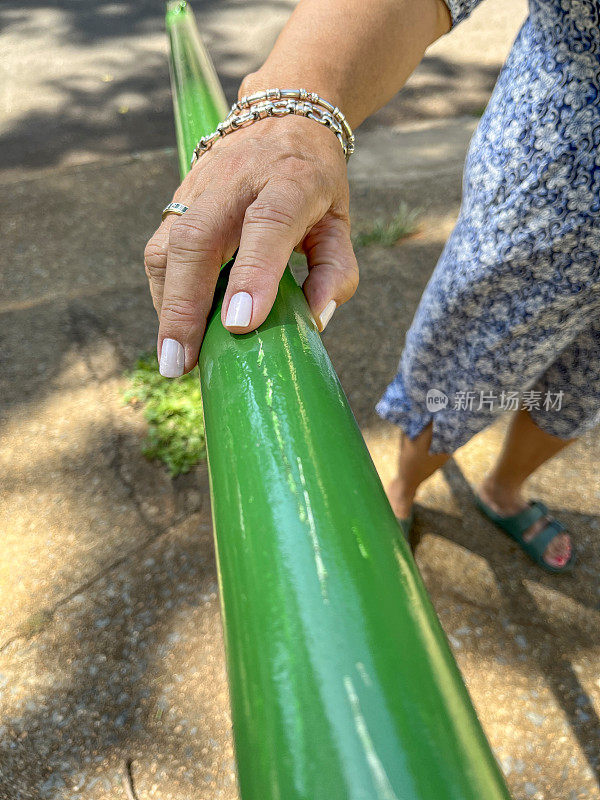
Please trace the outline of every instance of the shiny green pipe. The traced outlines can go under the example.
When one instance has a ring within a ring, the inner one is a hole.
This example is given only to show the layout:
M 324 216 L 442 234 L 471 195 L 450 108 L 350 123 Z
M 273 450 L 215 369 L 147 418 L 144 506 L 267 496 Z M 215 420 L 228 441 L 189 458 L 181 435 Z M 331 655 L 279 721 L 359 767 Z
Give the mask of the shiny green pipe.
M 281 281 L 275 304 L 263 326 L 248 335 L 233 335 L 221 326 L 220 312 L 230 265 L 222 270 L 199 361 L 235 743 L 242 800 L 507 800 L 508 794 L 409 549 L 404 542 L 374 466 L 301 291 L 288 268 Z M 199 65 L 208 63 L 194 32 L 190 7 L 178 4 L 169 8 L 167 20 L 173 51 L 172 71 L 182 164 L 189 162 L 190 142 L 213 127 L 212 112 L 220 103 Z M 211 109 L 207 116 L 194 116 L 193 108 Z M 180 58 L 195 59 L 194 65 L 180 63 Z M 202 99 L 194 106 L 190 94 Z
M 169 60 L 177 144 L 180 172 L 182 179 L 189 170 L 194 148 L 199 138 L 213 132 L 218 124 L 227 115 L 228 107 L 224 94 L 210 58 L 201 41 L 192 11 L 187 3 L 178 1 L 168 2 L 166 8 L 166 26 L 169 42 Z

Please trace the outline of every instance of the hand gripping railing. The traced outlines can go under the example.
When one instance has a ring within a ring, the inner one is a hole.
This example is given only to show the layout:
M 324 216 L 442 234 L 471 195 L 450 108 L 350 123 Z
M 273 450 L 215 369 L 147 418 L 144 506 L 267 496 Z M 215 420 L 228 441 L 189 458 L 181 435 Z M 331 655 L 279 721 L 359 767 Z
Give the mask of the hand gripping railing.
M 404 542 L 374 466 L 301 291 L 288 268 L 282 278 L 274 308 L 256 332 L 235 336 L 224 328 L 219 317 L 229 267 L 222 269 L 199 360 L 235 744 L 242 800 L 506 800 L 508 794 L 410 552 Z M 169 3 L 167 15 L 177 135 L 182 176 L 187 171 L 196 139 L 212 131 L 227 112 L 222 91 L 196 30 L 192 12 L 185 3 Z

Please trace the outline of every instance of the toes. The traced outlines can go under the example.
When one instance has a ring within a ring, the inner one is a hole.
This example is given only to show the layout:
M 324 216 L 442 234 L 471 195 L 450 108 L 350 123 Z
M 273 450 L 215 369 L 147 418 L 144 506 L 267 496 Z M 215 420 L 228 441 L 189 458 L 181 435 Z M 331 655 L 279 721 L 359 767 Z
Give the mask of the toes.
M 571 557 L 572 551 L 572 547 L 570 537 L 565 533 L 561 533 L 552 540 L 544 552 L 543 559 L 550 566 L 558 568 L 564 567 L 568 562 Z M 524 535 L 525 541 L 530 541 L 552 521 L 550 517 L 546 516 L 538 520 L 528 529 Z
M 551 566 L 560 568 L 566 565 L 571 557 L 572 547 L 570 537 L 566 534 L 559 534 L 548 546 L 544 553 L 544 560 Z

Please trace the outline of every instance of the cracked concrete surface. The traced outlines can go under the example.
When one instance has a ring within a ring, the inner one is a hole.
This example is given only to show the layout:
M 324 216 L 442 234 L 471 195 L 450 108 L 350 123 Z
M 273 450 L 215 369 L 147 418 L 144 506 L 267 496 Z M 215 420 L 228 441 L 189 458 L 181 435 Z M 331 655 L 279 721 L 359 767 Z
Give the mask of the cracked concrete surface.
M 6 29 L 4 101 L 0 193 L 13 201 L 2 213 L 0 317 L 0 528 L 3 540 L 0 579 L 0 800 L 111 800 L 128 797 L 123 780 L 129 768 L 138 799 L 237 798 L 205 465 L 174 481 L 139 454 L 144 425 L 139 412 L 121 403 L 122 374 L 142 350 L 153 349 L 156 324 L 140 261 L 142 248 L 177 180 L 172 135 L 159 5 L 148 1 L 125 9 L 128 38 L 114 4 L 93 2 L 77 17 L 65 2 L 25 15 L 15 6 L 2 11 Z M 416 557 L 514 800 L 599 800 L 600 762 L 600 640 L 598 431 L 592 432 L 530 479 L 530 494 L 543 499 L 572 530 L 581 557 L 573 576 L 547 576 L 475 512 L 470 488 L 495 458 L 507 420 L 502 419 L 467 445 L 422 489 L 415 533 Z M 351 163 L 353 217 L 358 224 L 394 212 L 401 201 L 422 209 L 418 233 L 397 247 L 360 249 L 361 284 L 354 300 L 336 312 L 324 340 L 383 479 L 392 473 L 397 433 L 373 414 L 373 405 L 395 368 L 406 328 L 457 212 L 460 196 L 460 164 L 475 117 L 522 13 L 522 4 L 510 0 L 511 17 L 500 4 L 484 4 L 472 21 L 439 45 L 407 91 L 359 132 L 358 151 Z M 282 3 L 264 28 L 269 3 L 257 4 L 249 47 L 235 54 L 235 31 L 246 5 L 204 3 L 220 73 L 228 86 L 257 58 L 288 6 Z M 55 69 L 53 90 L 40 71 L 18 72 L 28 83 L 28 97 L 16 90 L 13 68 L 32 44 Z M 131 82 L 135 69 L 157 81 L 149 102 L 134 105 L 115 123 L 121 88 L 143 98 L 146 84 Z M 84 87 L 65 96 L 67 76 L 76 74 Z M 94 93 L 109 67 L 113 75 L 104 95 Z M 56 97 L 66 97 L 68 114 L 57 114 Z M 95 116 L 85 117 L 90 102 L 97 102 Z M 37 105 L 36 94 L 51 89 L 52 93 Z

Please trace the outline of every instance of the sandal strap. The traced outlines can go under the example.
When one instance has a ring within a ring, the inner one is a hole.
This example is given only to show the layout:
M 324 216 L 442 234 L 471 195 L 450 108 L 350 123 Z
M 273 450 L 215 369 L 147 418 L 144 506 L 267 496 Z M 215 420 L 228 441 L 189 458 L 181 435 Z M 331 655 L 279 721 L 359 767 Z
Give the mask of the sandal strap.
M 519 538 L 536 522 L 548 514 L 548 510 L 544 503 L 538 500 L 530 501 L 529 507 L 518 513 L 512 516 L 503 518 L 503 522 L 506 527 L 511 529 L 511 535 L 515 536 Z
M 500 515 L 486 505 L 477 495 L 476 501 L 483 514 L 518 543 L 521 548 L 539 565 L 550 572 L 565 572 L 571 568 L 575 560 L 574 550 L 567 564 L 560 568 L 549 565 L 544 559 L 544 554 L 551 541 L 558 535 L 566 530 L 565 526 L 559 521 L 550 515 L 546 506 L 540 500 L 530 501 L 529 507 L 515 515 L 506 517 Z M 536 521 L 545 518 L 543 527 L 529 541 L 525 541 L 523 535 Z
M 553 539 L 562 532 L 566 530 L 565 526 L 558 520 L 552 518 L 544 528 L 540 531 L 530 540 L 523 543 L 531 552 L 542 558 L 548 546 Z

